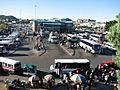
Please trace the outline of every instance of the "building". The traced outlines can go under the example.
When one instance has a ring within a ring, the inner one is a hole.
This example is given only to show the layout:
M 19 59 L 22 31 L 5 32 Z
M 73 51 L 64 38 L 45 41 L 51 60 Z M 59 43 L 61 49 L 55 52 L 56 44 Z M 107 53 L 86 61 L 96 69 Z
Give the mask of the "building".
M 96 24 L 92 27 L 94 28 L 98 31 L 104 31 L 105 29 L 105 27 L 106 23 L 104 22 L 96 22 Z
M 86 19 L 78 19 L 75 24 L 75 26 L 82 26 L 80 27 L 85 26 L 93 28 L 91 29 L 96 29 L 98 31 L 103 31 L 105 27 L 105 22 L 96 22 L 96 20 Z
M 79 19 L 78 18 L 77 23 L 92 23 L 96 22 L 96 20 L 86 19 Z
M 70 19 L 69 18 L 61 19 L 53 18 L 55 19 L 46 19 L 34 20 L 32 21 L 32 25 L 33 31 L 35 31 L 46 30 L 52 32 L 50 31 L 63 32 L 71 32 L 69 31 L 73 30 L 73 21 Z

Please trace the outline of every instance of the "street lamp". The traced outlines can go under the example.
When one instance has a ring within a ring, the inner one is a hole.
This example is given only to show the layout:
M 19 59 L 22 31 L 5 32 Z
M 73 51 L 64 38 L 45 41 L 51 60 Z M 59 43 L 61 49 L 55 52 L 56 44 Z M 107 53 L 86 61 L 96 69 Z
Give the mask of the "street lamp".
M 35 11 L 35 21 L 36 19 L 36 9 L 37 5 L 34 5 Z
M 19 32 L 22 28 L 22 24 L 21 26 L 22 22 L 21 16 L 22 14 L 22 9 L 20 9 L 19 15 L 20 13 L 19 25 Z

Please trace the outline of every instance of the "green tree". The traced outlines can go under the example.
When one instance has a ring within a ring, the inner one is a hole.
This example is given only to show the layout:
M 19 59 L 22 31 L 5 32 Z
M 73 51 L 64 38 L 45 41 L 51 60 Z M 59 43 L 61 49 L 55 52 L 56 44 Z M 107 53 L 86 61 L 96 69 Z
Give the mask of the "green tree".
M 114 55 L 114 59 L 117 65 L 120 67 L 120 13 L 117 17 L 117 23 L 110 27 L 110 34 L 108 35 L 109 41 L 110 41 L 114 44 L 114 48 L 115 47 L 117 51 L 115 57 Z M 117 75 L 118 80 L 120 80 L 120 70 L 119 72 L 118 70 Z M 120 82 L 119 81 L 119 83 L 120 83 Z
M 2 30 L 6 30 L 8 26 L 8 24 L 3 22 L 1 22 L 0 25 L 0 32 Z
M 109 31 L 110 27 L 117 23 L 117 21 L 115 20 L 107 22 L 106 21 L 105 30 L 105 31 Z

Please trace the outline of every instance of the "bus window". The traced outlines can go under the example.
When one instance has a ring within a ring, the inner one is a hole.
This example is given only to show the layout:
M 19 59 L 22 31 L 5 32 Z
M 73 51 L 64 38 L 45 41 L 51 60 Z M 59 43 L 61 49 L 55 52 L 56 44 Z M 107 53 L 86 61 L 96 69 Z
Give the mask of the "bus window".
M 4 51 L 3 50 L 3 46 L 1 49 L 0 47 L 0 52 Z
M 0 62 L 0 68 L 2 66 L 2 62 Z
M 3 66 L 7 67 L 7 63 L 4 63 L 3 61 Z
M 56 63 L 57 66 L 56 66 L 56 68 L 63 68 L 63 69 L 71 68 L 72 69 L 73 68 L 89 67 L 90 66 L 90 63 L 62 63 L 62 64 L 59 63 Z M 60 65 L 59 64 L 60 64 Z M 60 66 L 61 65 L 61 66 Z
M 9 64 L 8 63 L 8 68 L 13 68 L 13 65 Z
M 98 50 L 102 47 L 99 45 L 94 45 L 93 48 L 94 50 Z

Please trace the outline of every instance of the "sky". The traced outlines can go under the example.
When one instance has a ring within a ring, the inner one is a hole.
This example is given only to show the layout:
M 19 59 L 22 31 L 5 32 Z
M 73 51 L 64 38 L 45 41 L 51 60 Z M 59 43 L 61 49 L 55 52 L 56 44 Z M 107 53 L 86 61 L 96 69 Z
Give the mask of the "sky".
M 116 14 L 117 16 L 119 12 L 120 14 L 120 0 L 0 0 L 0 15 L 12 15 L 18 18 L 27 19 L 44 19 L 61 18 L 71 18 L 72 20 L 83 19 L 91 19 L 96 20 L 101 22 L 108 21 L 116 19 Z

